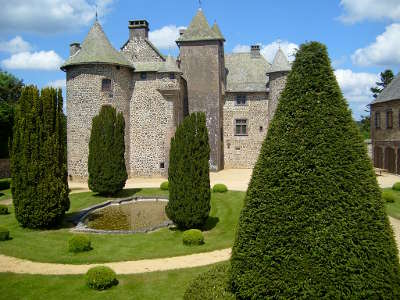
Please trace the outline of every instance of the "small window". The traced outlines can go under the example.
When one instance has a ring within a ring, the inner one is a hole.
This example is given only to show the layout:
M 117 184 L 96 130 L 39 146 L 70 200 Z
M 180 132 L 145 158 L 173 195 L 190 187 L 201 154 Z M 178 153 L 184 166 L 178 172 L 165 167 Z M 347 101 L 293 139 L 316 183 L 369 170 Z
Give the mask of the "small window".
M 147 73 L 143 72 L 141 74 L 140 72 L 140 77 L 142 80 L 146 80 L 147 78 Z
M 236 105 L 240 106 L 241 105 L 246 105 L 247 103 L 247 99 L 246 95 L 240 94 L 238 95 L 236 95 Z
M 387 111 L 386 114 L 386 128 L 388 129 L 392 129 L 393 127 L 393 112 L 391 111 Z
M 175 73 L 170 73 L 169 78 L 173 80 L 174 78 L 175 80 Z
M 259 129 L 260 132 L 264 131 L 263 130 L 263 126 L 260 126 Z
M 163 162 L 160 163 L 160 168 L 163 169 L 165 168 L 165 163 Z
M 380 129 L 381 127 L 380 123 L 381 125 L 380 116 L 380 112 L 376 112 L 375 115 L 375 127 L 376 129 Z
M 109 79 L 102 79 L 102 92 L 110 92 L 111 90 L 111 80 Z
M 247 123 L 247 119 L 236 119 L 235 122 L 235 135 L 240 136 L 244 136 L 248 134 L 247 129 L 248 124 Z

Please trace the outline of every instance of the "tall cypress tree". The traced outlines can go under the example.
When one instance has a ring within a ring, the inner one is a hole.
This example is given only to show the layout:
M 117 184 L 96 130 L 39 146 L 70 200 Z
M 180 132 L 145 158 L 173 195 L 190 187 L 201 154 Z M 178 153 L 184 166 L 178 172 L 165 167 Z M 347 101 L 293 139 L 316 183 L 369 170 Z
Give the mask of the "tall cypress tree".
M 231 286 L 239 299 L 400 299 L 400 274 L 396 246 L 372 166 L 364 144 L 335 78 L 325 46 L 312 41 L 300 47 L 274 117 L 263 145 L 250 182 L 240 220 L 231 260 Z
M 45 228 L 53 226 L 59 223 L 69 207 L 66 156 L 66 133 L 63 110 L 63 102 L 61 90 L 57 91 L 53 88 L 46 88 L 42 90 L 40 95 L 36 87 L 30 86 L 23 89 L 16 111 L 11 152 L 12 194 L 16 217 L 22 226 L 32 228 Z
M 210 208 L 210 194 L 209 161 L 210 149 L 208 139 L 208 133 L 206 125 L 206 117 L 204 113 L 199 112 L 188 115 L 178 127 L 174 136 L 171 141 L 170 156 L 170 160 L 168 172 L 169 188 L 169 201 L 166 207 L 166 214 L 178 227 L 186 229 L 189 228 L 199 228 L 203 226 L 209 216 Z
M 127 174 L 125 162 L 125 144 L 124 140 L 125 122 L 122 113 L 117 114 L 116 109 L 108 105 L 104 105 L 101 109 L 99 114 L 93 118 L 89 147 L 88 169 L 89 175 L 89 187 L 92 191 L 107 195 L 113 195 L 124 188 L 127 178 Z

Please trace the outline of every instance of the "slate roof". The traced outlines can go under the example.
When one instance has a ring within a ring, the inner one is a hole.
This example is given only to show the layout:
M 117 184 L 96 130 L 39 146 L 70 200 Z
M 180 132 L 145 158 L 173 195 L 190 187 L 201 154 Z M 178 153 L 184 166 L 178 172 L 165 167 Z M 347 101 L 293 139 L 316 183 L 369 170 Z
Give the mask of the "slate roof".
M 225 56 L 225 65 L 228 71 L 227 78 L 227 83 L 226 92 L 267 92 L 267 88 L 268 78 L 266 73 L 270 70 L 271 66 L 261 54 L 259 57 L 252 57 L 250 53 L 233 53 Z
M 269 73 L 278 72 L 288 72 L 291 70 L 291 66 L 286 56 L 282 50 L 282 49 L 279 48 L 277 52 L 273 61 L 271 69 L 269 72 Z
M 215 21 L 214 24 L 212 28 L 211 28 L 214 32 L 221 40 L 225 41 L 225 39 L 217 23 Z
M 119 52 L 115 49 L 113 47 L 106 36 L 100 24 L 96 21 L 90 30 L 87 36 L 83 42 L 79 51 L 72 56 L 67 59 L 61 67 L 62 70 L 69 66 L 87 64 L 96 64 L 100 63 L 117 65 L 122 66 L 133 68 L 129 61 Z
M 400 74 L 398 74 L 391 82 L 387 87 L 383 89 L 381 93 L 378 96 L 371 104 L 379 103 L 394 100 L 400 100 Z
M 177 42 L 196 41 L 219 40 L 224 39 L 216 33 L 211 29 L 202 10 L 200 8 L 197 13 L 186 30 L 183 35 L 180 36 L 177 40 Z
M 175 60 L 172 56 L 168 55 L 165 62 L 162 64 L 158 71 L 160 73 L 181 73 L 181 71 L 178 67 L 176 63 L 176 58 Z

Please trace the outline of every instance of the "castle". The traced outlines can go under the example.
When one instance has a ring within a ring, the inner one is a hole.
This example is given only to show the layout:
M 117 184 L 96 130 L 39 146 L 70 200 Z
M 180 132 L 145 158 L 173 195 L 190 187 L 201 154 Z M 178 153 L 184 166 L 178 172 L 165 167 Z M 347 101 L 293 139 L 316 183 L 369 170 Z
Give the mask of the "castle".
M 102 105 L 111 105 L 124 114 L 125 121 L 126 165 L 129 176 L 167 176 L 170 141 L 174 134 L 176 128 L 186 115 L 198 110 L 206 113 L 210 147 L 210 169 L 216 171 L 226 168 L 251 168 L 255 164 L 259 151 L 276 108 L 279 96 L 285 85 L 287 76 L 291 67 L 283 51 L 279 49 L 271 65 L 260 53 L 260 46 L 252 45 L 250 53 L 224 54 L 225 40 L 217 24 L 210 26 L 200 8 L 186 30 L 181 30 L 180 35 L 176 42 L 179 48 L 179 55 L 177 60 L 170 56 L 166 57 L 148 40 L 149 25 L 145 20 L 129 21 L 129 38 L 119 51 L 114 49 L 105 35 L 100 24 L 96 20 L 82 44 L 74 43 L 70 44 L 70 56 L 60 69 L 66 71 L 67 83 L 67 119 L 68 171 L 71 179 L 87 179 L 88 147 L 90 136 L 92 118 L 97 115 Z

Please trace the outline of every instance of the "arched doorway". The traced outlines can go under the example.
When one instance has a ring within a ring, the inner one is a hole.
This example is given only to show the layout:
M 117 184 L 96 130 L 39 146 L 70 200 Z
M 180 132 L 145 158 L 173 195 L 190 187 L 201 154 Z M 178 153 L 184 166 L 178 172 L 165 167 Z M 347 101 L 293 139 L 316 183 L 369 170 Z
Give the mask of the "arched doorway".
M 388 148 L 385 149 L 385 169 L 389 171 L 387 172 L 394 173 L 395 173 L 396 169 L 395 160 L 395 152 L 393 148 L 388 147 Z
M 381 147 L 375 146 L 374 149 L 374 166 L 378 168 L 383 168 L 383 152 Z

